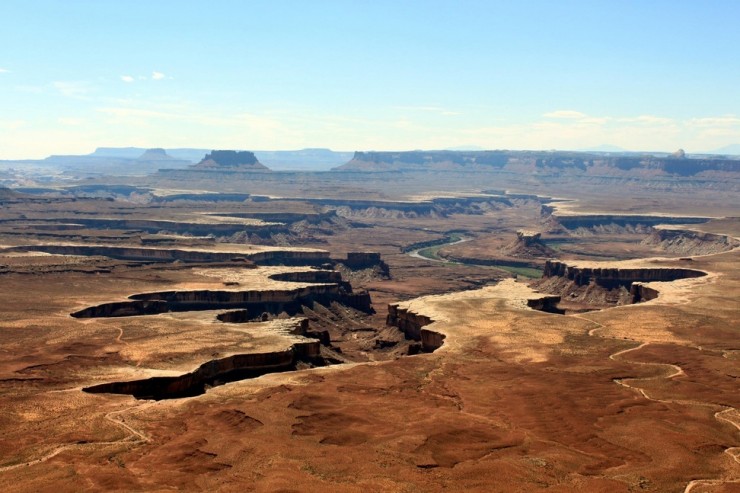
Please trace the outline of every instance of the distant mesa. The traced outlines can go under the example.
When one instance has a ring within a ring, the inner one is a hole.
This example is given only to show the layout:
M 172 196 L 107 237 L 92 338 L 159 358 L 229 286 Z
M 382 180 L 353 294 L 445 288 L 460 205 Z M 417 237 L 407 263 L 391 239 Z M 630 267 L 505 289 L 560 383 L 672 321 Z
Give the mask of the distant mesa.
M 626 154 L 565 151 L 516 151 L 504 150 L 470 151 L 432 151 L 381 152 L 356 152 L 350 161 L 334 170 L 345 172 L 377 172 L 460 171 L 487 172 L 501 170 L 512 173 L 546 175 L 580 175 L 626 177 L 642 177 L 667 176 L 728 178 L 737 177 L 740 172 L 740 159 L 718 156 L 714 157 L 690 158 L 681 150 L 669 155 L 657 156 L 646 154 Z
M 389 152 L 381 152 L 371 151 L 365 152 L 357 151 L 349 162 L 334 169 L 340 171 L 384 171 L 407 170 L 440 170 L 473 169 L 478 168 L 482 169 L 499 168 L 507 164 L 509 156 L 505 151 L 419 151 Z
M 260 163 L 253 152 L 247 151 L 221 150 L 214 150 L 209 153 L 198 163 L 189 168 L 196 170 L 212 170 L 216 171 L 220 170 L 229 171 L 270 171 L 270 169 Z
M 139 161 L 165 161 L 176 160 L 172 156 L 168 155 L 164 148 L 153 148 L 147 150 L 136 159 Z

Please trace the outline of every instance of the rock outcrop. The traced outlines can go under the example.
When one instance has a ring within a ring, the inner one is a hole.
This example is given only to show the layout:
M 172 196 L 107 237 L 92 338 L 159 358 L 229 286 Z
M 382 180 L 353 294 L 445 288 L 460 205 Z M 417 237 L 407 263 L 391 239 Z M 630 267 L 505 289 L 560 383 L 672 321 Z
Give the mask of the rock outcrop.
M 705 159 L 686 158 L 685 154 L 676 153 L 666 156 L 640 155 L 625 154 L 621 155 L 606 155 L 600 153 L 565 151 L 518 151 L 497 150 L 493 151 L 419 151 L 397 152 L 357 152 L 349 162 L 334 169 L 338 171 L 359 172 L 421 171 L 435 170 L 440 171 L 480 171 L 501 169 L 524 172 L 529 171 L 537 174 L 558 175 L 562 174 L 571 175 L 656 176 L 670 175 L 685 177 L 700 175 L 732 176 L 737 177 L 740 172 L 740 160 L 721 158 Z
M 206 362 L 193 371 L 179 376 L 155 377 L 140 380 L 105 383 L 84 388 L 85 393 L 98 393 L 128 394 L 140 399 L 152 399 L 156 400 L 196 396 L 204 393 L 207 388 L 230 382 L 252 378 L 267 374 L 296 370 L 299 364 L 310 366 L 324 366 L 325 362 L 321 356 L 320 341 L 301 337 L 306 331 L 307 324 L 300 321 L 292 332 L 301 338 L 286 350 L 261 353 L 236 354 Z
M 595 229 L 600 230 L 617 227 L 621 228 L 630 227 L 634 230 L 645 230 L 659 224 L 697 224 L 706 222 L 710 219 L 706 217 L 674 217 L 655 215 L 650 215 L 628 214 L 623 215 L 611 214 L 592 214 L 574 215 L 552 215 L 561 226 L 569 230 L 575 230 L 580 228 L 587 229 Z
M 535 310 L 546 312 L 548 313 L 563 314 L 566 312 L 557 306 L 560 301 L 562 297 L 553 295 L 551 296 L 544 296 L 540 298 L 531 299 L 527 300 L 527 306 Z
M 205 290 L 157 292 L 136 294 L 129 297 L 130 301 L 105 303 L 80 310 L 71 314 L 74 318 L 118 317 L 125 316 L 146 315 L 169 312 L 196 311 L 239 308 L 247 310 L 251 319 L 263 313 L 295 315 L 300 312 L 303 306 L 313 307 L 314 303 L 328 305 L 335 302 L 366 312 L 372 312 L 370 296 L 366 291 L 353 292 L 349 283 L 341 282 L 332 284 L 318 284 L 300 288 L 285 290 Z
M 649 267 L 639 268 L 573 266 L 560 261 L 548 260 L 545 265 L 543 277 L 563 277 L 569 279 L 579 286 L 587 285 L 592 282 L 607 288 L 631 284 L 635 282 L 668 282 L 686 278 L 702 277 L 707 274 L 699 270 L 680 268 L 653 268 Z
M 219 150 L 215 150 L 208 154 L 198 163 L 190 167 L 190 169 L 197 170 L 232 171 L 256 171 L 265 172 L 270 170 L 258 161 L 254 153 L 247 151 Z
M 148 162 L 159 161 L 171 161 L 176 159 L 170 156 L 169 156 L 163 148 L 153 148 L 147 150 L 141 155 L 137 158 L 137 161 L 144 161 Z
M 517 238 L 512 242 L 502 248 L 501 253 L 507 256 L 525 258 L 545 258 L 554 256 L 555 252 L 541 241 L 541 232 L 521 230 L 516 232 Z
M 507 151 L 418 151 L 396 152 L 363 152 L 357 151 L 349 162 L 335 169 L 339 171 L 374 171 L 407 170 L 456 169 L 463 167 L 469 167 L 502 168 L 508 161 Z
M 545 265 L 543 278 L 534 284 L 539 290 L 561 296 L 563 300 L 580 310 L 603 308 L 614 305 L 632 304 L 657 298 L 659 292 L 652 287 L 645 286 L 645 283 L 656 282 L 669 282 L 681 279 L 701 277 L 706 275 L 704 271 L 675 267 L 613 267 L 597 265 L 569 265 L 563 262 L 548 260 Z
M 424 352 L 432 352 L 442 346 L 446 335 L 428 329 L 427 326 L 433 323 L 432 319 L 424 315 L 421 315 L 401 307 L 397 304 L 389 304 L 386 324 L 399 328 L 404 334 L 406 338 L 421 342 L 421 350 Z
M 740 241 L 725 235 L 678 229 L 659 228 L 654 230 L 641 244 L 654 246 L 666 252 L 684 256 L 713 254 L 728 251 L 740 246 Z
M 91 229 L 110 229 L 133 230 L 155 233 L 163 231 L 180 234 L 187 234 L 199 236 L 214 235 L 229 235 L 241 232 L 247 232 L 253 235 L 269 238 L 273 235 L 290 233 L 288 228 L 283 224 L 251 222 L 234 218 L 230 220 L 212 220 L 206 217 L 201 222 L 191 221 L 183 221 L 136 219 L 73 217 L 61 217 L 45 220 L 47 224 L 75 224 L 84 226 Z M 13 219 L 1 222 L 5 224 L 23 226 L 27 221 Z
M 382 277 L 388 277 L 390 274 L 390 269 L 387 263 L 382 260 L 380 253 L 372 252 L 347 252 L 347 258 L 338 262 L 353 271 L 370 269 L 377 270 L 377 274 Z
M 162 262 L 182 261 L 187 262 L 229 262 L 239 258 L 245 258 L 251 262 L 261 265 L 320 265 L 330 261 L 328 252 L 322 251 L 279 249 L 252 252 L 232 251 L 215 251 L 207 249 L 188 249 L 97 245 L 63 245 L 42 244 L 11 247 L 7 248 L 2 251 L 18 251 L 22 252 L 31 251 L 55 254 L 85 256 L 104 256 L 117 259 Z

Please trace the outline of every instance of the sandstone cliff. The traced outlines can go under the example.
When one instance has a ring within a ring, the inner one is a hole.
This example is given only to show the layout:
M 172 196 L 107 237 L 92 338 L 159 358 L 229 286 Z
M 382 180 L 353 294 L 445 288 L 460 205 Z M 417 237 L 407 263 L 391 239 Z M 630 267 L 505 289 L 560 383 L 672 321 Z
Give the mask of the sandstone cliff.
M 271 171 L 267 167 L 260 163 L 252 152 L 246 151 L 220 150 L 215 150 L 208 154 L 197 164 L 190 167 L 190 169 L 197 170 L 230 171 Z
M 669 282 L 681 279 L 701 277 L 706 275 L 704 271 L 675 267 L 609 266 L 596 263 L 592 264 L 578 264 L 570 265 L 564 262 L 548 260 L 545 265 L 543 278 L 534 285 L 540 290 L 561 296 L 566 303 L 579 305 L 585 309 L 603 308 L 609 306 L 631 304 L 656 298 L 659 292 L 651 287 L 645 286 L 645 283 L 656 282 Z
M 647 239 L 643 240 L 643 244 L 657 247 L 661 250 L 671 253 L 681 255 L 700 255 L 713 254 L 727 251 L 740 246 L 740 241 L 728 236 L 724 235 L 691 231 L 689 230 L 660 228 L 653 231 Z
M 540 232 L 529 231 L 525 230 L 519 230 L 516 239 L 503 247 L 501 253 L 508 256 L 524 258 L 544 258 L 554 256 L 555 251 L 550 248 L 542 242 Z
M 712 159 L 698 159 L 674 156 L 632 155 L 606 155 L 599 153 L 564 151 L 518 151 L 496 150 L 492 151 L 418 151 L 396 152 L 357 152 L 349 162 L 334 169 L 338 171 L 372 172 L 395 171 L 461 170 L 480 171 L 500 169 L 541 174 L 573 174 L 625 176 L 658 176 L 669 175 L 681 177 L 706 176 L 731 176 L 735 178 L 740 177 L 740 159 L 728 159 L 719 157 Z

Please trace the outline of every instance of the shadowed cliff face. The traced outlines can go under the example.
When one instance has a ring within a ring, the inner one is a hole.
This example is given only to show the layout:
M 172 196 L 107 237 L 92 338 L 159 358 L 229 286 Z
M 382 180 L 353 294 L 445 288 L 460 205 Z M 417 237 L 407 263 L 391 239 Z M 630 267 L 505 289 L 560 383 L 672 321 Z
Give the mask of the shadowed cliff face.
M 702 277 L 706 275 L 704 271 L 682 268 L 653 268 L 649 267 L 639 268 L 603 267 L 571 266 L 564 262 L 548 260 L 545 265 L 544 278 L 534 284 L 538 289 L 560 296 L 562 302 L 558 309 L 563 314 L 566 310 L 562 307 L 567 306 L 567 311 L 587 311 L 617 305 L 631 304 L 658 298 L 658 291 L 654 288 L 645 286 L 645 283 L 656 282 L 671 282 L 681 279 Z
M 607 226 L 628 227 L 627 226 L 648 228 L 660 224 L 698 224 L 707 222 L 710 219 L 703 217 L 672 217 L 644 215 L 589 214 L 585 215 L 554 215 L 555 218 L 560 225 L 569 230 L 574 230 L 580 228 L 584 228 L 588 229 Z
M 424 315 L 418 314 L 405 309 L 401 308 L 396 304 L 390 304 L 388 307 L 387 325 L 391 325 L 399 328 L 404 334 L 406 338 L 421 342 L 421 352 L 432 352 L 441 347 L 446 335 L 424 328 L 433 323 L 432 319 Z
M 147 315 L 168 312 L 199 311 L 238 308 L 246 309 L 250 313 L 260 314 L 265 312 L 277 315 L 281 313 L 295 314 L 299 312 L 302 306 L 311 306 L 315 303 L 326 305 L 336 302 L 367 312 L 371 311 L 369 294 L 365 292 L 353 293 L 348 283 L 337 284 L 322 284 L 289 290 L 243 291 L 220 291 L 216 290 L 176 291 L 145 293 L 129 296 L 134 301 L 106 303 L 81 310 L 70 315 L 77 318 L 120 317 L 124 316 Z
M 325 362 L 320 355 L 320 342 L 307 340 L 306 342 L 296 343 L 289 350 L 275 352 L 246 354 L 239 354 L 208 362 L 202 365 L 195 371 L 178 376 L 168 377 L 156 377 L 133 381 L 114 382 L 87 387 L 82 390 L 89 393 L 102 393 L 129 394 L 138 399 L 152 399 L 157 400 L 197 396 L 202 394 L 210 387 L 269 374 L 296 370 L 302 362 L 305 366 L 323 366 Z
M 577 285 L 581 286 L 593 283 L 606 288 L 616 287 L 622 285 L 626 287 L 633 282 L 668 282 L 686 278 L 692 278 L 706 276 L 705 272 L 693 269 L 677 268 L 652 268 L 586 267 L 570 266 L 564 262 L 548 260 L 545 265 L 544 277 L 563 277 L 573 281 Z
M 188 262 L 226 262 L 231 261 L 238 257 L 247 257 L 250 261 L 260 265 L 276 265 L 276 264 L 301 266 L 305 265 L 316 266 L 330 261 L 327 251 L 270 250 L 252 253 L 226 252 L 216 252 L 205 250 L 186 250 L 167 248 L 151 248 L 126 247 L 98 245 L 93 246 L 77 245 L 29 245 L 8 248 L 4 251 L 35 251 L 55 254 L 89 256 L 99 255 L 117 259 L 159 262 L 169 262 L 177 260 Z
M 239 354 L 209 361 L 191 372 L 177 376 L 155 377 L 140 380 L 112 382 L 84 388 L 85 392 L 129 394 L 142 399 L 165 399 L 195 396 L 204 393 L 210 387 L 224 383 L 253 378 L 270 373 L 290 371 L 345 362 L 343 358 L 330 348 L 331 342 L 330 334 L 319 325 L 318 330 L 310 330 L 309 321 L 319 306 L 337 308 L 343 312 L 351 312 L 353 308 L 367 314 L 372 312 L 370 296 L 366 291 L 355 293 L 349 283 L 343 280 L 339 271 L 309 270 L 296 272 L 283 272 L 270 275 L 271 279 L 286 282 L 315 283 L 293 289 L 253 290 L 204 290 L 152 292 L 132 295 L 129 301 L 107 303 L 87 308 L 71 314 L 74 318 L 119 317 L 176 312 L 238 308 L 218 315 L 218 320 L 225 323 L 246 323 L 259 320 L 265 321 L 274 316 L 305 314 L 308 318 L 301 319 L 288 333 L 300 339 L 285 351 Z
M 179 234 L 206 235 L 228 235 L 245 231 L 263 238 L 268 238 L 274 234 L 285 234 L 289 232 L 288 228 L 282 224 L 247 224 L 236 221 L 232 222 L 201 222 L 175 221 L 148 219 L 97 218 L 62 217 L 49 219 L 42 223 L 42 227 L 50 228 L 62 226 L 70 230 L 70 226 L 84 227 L 103 230 L 107 229 L 138 230 L 156 234 L 161 231 L 168 231 Z M 14 220 L 1 221 L 5 224 L 22 226 L 28 221 Z M 34 225 L 35 230 L 40 226 Z
M 641 243 L 657 247 L 662 250 L 671 253 L 681 255 L 702 255 L 713 254 L 727 251 L 740 246 L 740 242 L 729 236 L 725 235 L 677 229 L 656 229 Z

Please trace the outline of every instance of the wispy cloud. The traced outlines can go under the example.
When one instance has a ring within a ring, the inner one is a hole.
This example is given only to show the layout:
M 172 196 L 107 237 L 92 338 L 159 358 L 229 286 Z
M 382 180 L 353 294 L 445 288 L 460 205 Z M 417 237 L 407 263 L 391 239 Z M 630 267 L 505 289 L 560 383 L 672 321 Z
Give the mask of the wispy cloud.
M 674 150 L 681 147 L 694 152 L 705 151 L 735 142 L 740 134 L 740 116 L 732 114 L 685 119 L 646 114 L 633 116 L 595 116 L 572 110 L 561 110 L 543 114 L 541 119 L 524 123 L 474 127 L 459 130 L 462 136 L 480 142 L 491 142 L 494 146 L 517 149 L 577 149 L 607 143 L 629 149 L 650 151 L 663 150 Z
M 617 124 L 659 125 L 669 125 L 677 123 L 674 119 L 653 115 L 642 115 L 630 117 L 595 116 L 586 114 L 582 112 L 573 110 L 559 110 L 543 114 L 543 118 L 548 119 L 565 120 L 564 124 L 596 125 Z
M 714 117 L 697 118 L 690 120 L 690 124 L 699 127 L 731 127 L 740 126 L 740 117 L 732 115 L 724 115 L 726 116 Z
M 652 115 L 640 115 L 635 117 L 617 118 L 616 121 L 623 123 L 632 123 L 648 125 L 667 125 L 675 123 L 674 119 Z
M 10 73 L 11 71 L 7 69 L 3 68 L 0 68 L 0 73 Z
M 157 71 L 153 71 L 151 76 L 141 75 L 134 76 L 130 75 L 124 75 L 120 76 L 121 80 L 126 83 L 132 83 L 136 81 L 144 81 L 151 80 L 158 81 L 166 79 L 171 79 L 171 77 L 167 77 L 164 73 Z
M 587 115 L 581 112 L 572 110 L 559 110 L 547 113 L 542 116 L 546 118 L 565 119 L 578 119 L 586 117 Z
M 56 81 L 51 84 L 55 89 L 59 91 L 63 96 L 76 99 L 85 99 L 93 87 L 88 82 L 80 81 Z

